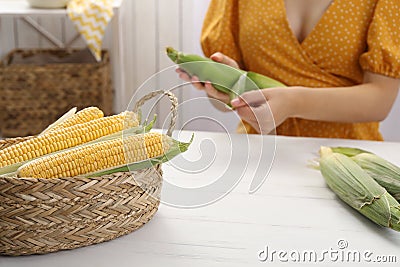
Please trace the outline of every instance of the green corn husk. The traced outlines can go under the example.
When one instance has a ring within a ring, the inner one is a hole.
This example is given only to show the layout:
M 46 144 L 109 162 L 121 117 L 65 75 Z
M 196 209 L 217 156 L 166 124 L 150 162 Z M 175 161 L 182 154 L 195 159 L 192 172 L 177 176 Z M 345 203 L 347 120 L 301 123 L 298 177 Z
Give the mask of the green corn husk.
M 373 153 L 363 150 L 357 148 L 341 147 L 335 147 L 331 149 L 335 152 L 343 154 L 349 156 L 376 181 L 388 191 L 395 199 L 400 200 L 400 169 L 399 167 L 380 157 Z
M 189 54 L 185 54 L 176 50 L 169 46 L 166 50 L 168 56 L 174 63 L 179 64 L 179 67 L 192 76 L 194 75 L 198 77 L 200 81 L 210 81 L 216 89 L 229 95 L 231 100 L 245 92 L 253 90 L 276 87 L 284 87 L 285 85 L 275 80 L 260 74 L 252 72 L 248 72 L 228 66 L 224 64 L 216 62 L 208 58 L 197 55 Z M 246 75 L 247 78 L 243 87 L 234 86 L 242 75 Z
M 359 166 L 350 158 L 342 154 L 333 152 L 329 147 L 322 147 L 320 151 L 321 156 L 320 161 L 320 170 L 328 185 L 337 195 L 342 200 L 375 223 L 382 226 L 391 228 L 400 232 L 400 204 L 381 186 Z
M 339 153 L 345 155 L 349 157 L 352 157 L 362 153 L 371 153 L 368 151 L 357 148 L 349 147 L 331 147 L 332 151 L 336 153 Z

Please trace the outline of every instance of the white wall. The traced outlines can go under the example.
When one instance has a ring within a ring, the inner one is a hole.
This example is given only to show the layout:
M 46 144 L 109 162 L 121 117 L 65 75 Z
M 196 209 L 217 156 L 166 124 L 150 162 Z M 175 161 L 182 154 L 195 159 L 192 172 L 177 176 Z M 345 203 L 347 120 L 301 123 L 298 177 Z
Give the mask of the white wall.
M 126 79 L 127 88 L 125 94 L 126 96 L 133 96 L 141 85 L 153 74 L 163 70 L 167 67 L 173 65 L 166 56 L 164 50 L 165 46 L 172 46 L 183 51 L 193 53 L 201 53 L 199 40 L 202 21 L 210 0 L 201 1 L 169 0 L 126 0 L 126 10 L 123 10 L 125 39 L 125 48 L 126 61 L 124 66 L 128 75 Z M 190 129 L 224 131 L 222 130 L 234 131 L 238 120 L 236 113 L 222 113 L 213 108 L 204 97 L 204 93 L 196 90 L 189 86 L 174 90 L 183 104 L 179 115 L 179 127 L 190 121 L 186 128 Z M 51 46 L 47 41 L 33 33 L 24 23 L 11 19 L 1 19 L 0 24 L 0 55 L 2 56 L 16 45 L 26 48 L 33 47 L 47 47 Z M 400 141 L 400 127 L 398 127 L 400 115 L 400 100 L 398 99 L 390 115 L 382 124 L 381 129 L 386 140 Z M 68 40 L 75 32 L 68 19 L 46 19 L 42 18 L 37 20 L 59 38 Z M 165 89 L 180 82 L 171 69 L 152 81 L 147 83 L 148 87 L 146 90 Z M 162 115 L 160 119 L 161 122 L 169 110 L 169 104 L 164 100 L 159 107 L 154 111 Z M 128 97 L 121 106 L 117 107 L 117 111 L 125 109 L 130 101 L 130 97 Z M 105 43 L 105 47 L 110 47 L 112 35 L 108 34 Z M 76 46 L 82 46 L 84 42 L 80 41 Z M 200 117 L 192 122 L 191 119 Z
M 382 122 L 380 128 L 385 140 L 388 141 L 396 141 L 396 142 L 400 141 L 400 94 L 399 94 L 392 108 L 391 112 L 384 122 Z

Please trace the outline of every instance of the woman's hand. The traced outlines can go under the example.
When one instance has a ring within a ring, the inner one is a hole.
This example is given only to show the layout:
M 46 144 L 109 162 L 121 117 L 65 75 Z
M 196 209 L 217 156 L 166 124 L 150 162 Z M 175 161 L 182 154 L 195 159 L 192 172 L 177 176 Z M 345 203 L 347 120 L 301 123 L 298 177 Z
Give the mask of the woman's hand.
M 230 102 L 229 96 L 226 94 L 215 89 L 209 81 L 199 81 L 198 77 L 195 76 L 191 77 L 184 71 L 182 69 L 178 68 L 176 71 L 181 79 L 188 82 L 191 82 L 196 89 L 205 91 L 209 97 L 220 101 L 226 104 Z M 235 68 L 240 68 L 237 62 L 231 58 L 219 52 L 213 54 L 210 58 L 214 61 L 228 65 Z M 212 101 L 213 104 L 216 101 Z M 216 107 L 219 108 L 221 107 Z
M 377 74 L 366 72 L 364 76 L 364 83 L 357 85 L 345 87 L 319 88 L 311 88 L 296 86 L 281 88 L 272 88 L 247 92 L 243 94 L 238 98 L 232 100 L 231 104 L 237 110 L 240 117 L 249 124 L 261 134 L 267 134 L 277 127 L 289 117 L 320 121 L 347 123 L 370 122 L 375 122 L 384 120 L 390 111 L 393 104 L 396 98 L 400 84 L 400 79 L 392 78 Z
M 288 118 L 294 116 L 295 104 L 296 102 L 291 93 L 294 90 L 286 88 L 270 88 L 268 89 L 256 90 L 247 92 L 243 94 L 238 98 L 232 100 L 231 105 L 236 109 L 239 116 L 253 127 L 258 133 L 265 134 L 269 134 Z

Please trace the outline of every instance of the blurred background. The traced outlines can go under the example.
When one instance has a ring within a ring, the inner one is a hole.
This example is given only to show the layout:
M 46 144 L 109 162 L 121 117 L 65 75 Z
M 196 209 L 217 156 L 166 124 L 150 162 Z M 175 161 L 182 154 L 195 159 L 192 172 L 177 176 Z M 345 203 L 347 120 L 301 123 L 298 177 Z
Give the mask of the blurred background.
M 113 27 L 108 27 L 104 43 L 104 48 L 111 49 L 113 45 L 119 45 L 120 51 L 124 60 L 120 63 L 121 71 L 113 65 L 114 77 L 114 82 L 125 86 L 116 86 L 116 90 L 123 90 L 123 92 L 118 92 L 114 100 L 114 112 L 119 112 L 127 108 L 132 97 L 136 91 L 149 77 L 162 70 L 173 65 L 165 54 L 165 47 L 170 46 L 186 52 L 202 54 L 199 41 L 203 18 L 207 10 L 209 0 L 198 1 L 176 0 L 150 0 L 146 1 L 132 0 L 124 0 L 119 12 L 119 25 L 123 38 L 116 43 Z M 211 131 L 234 131 L 238 122 L 237 116 L 233 113 L 223 113 L 213 108 L 207 99 L 197 101 L 190 101 L 179 109 L 179 122 L 178 129 L 184 126 L 185 129 Z M 52 48 L 53 44 L 36 32 L 21 19 L 0 15 L 0 55 L 2 59 L 13 48 Z M 53 16 L 31 16 L 35 21 L 49 32 L 62 41 L 70 40 L 76 33 L 74 27 L 66 16 L 57 17 Z M 400 129 L 399 125 L 400 113 L 400 101 L 398 97 L 390 115 L 381 125 L 381 130 L 386 141 L 400 141 Z M 196 90 L 189 85 L 180 88 L 175 91 L 181 103 L 197 97 L 205 97 L 204 93 Z M 169 89 L 170 84 L 180 84 L 175 75 L 169 74 L 163 80 L 159 80 L 154 83 L 154 89 Z M 169 105 L 164 103 L 157 108 L 156 112 L 165 116 L 169 111 Z M 0 10 L 6 10 L 10 0 L 0 0 Z M 79 39 L 71 45 L 78 48 L 85 47 L 85 43 Z M 118 75 L 117 70 L 124 72 L 123 81 L 116 81 Z M 204 119 L 204 114 L 208 114 L 211 119 Z M 112 64 L 116 63 L 112 60 L 116 55 L 111 54 Z

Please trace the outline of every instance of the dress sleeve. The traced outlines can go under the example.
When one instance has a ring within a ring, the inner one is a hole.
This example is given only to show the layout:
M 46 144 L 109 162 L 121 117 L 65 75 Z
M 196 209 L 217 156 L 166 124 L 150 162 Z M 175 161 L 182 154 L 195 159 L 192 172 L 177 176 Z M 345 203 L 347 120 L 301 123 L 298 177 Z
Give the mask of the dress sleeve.
M 221 52 L 234 59 L 241 65 L 241 54 L 238 43 L 239 21 L 238 0 L 211 0 L 203 25 L 201 39 L 201 43 L 204 54 L 208 57 L 217 52 Z
M 360 64 L 363 70 L 369 71 L 391 77 L 396 78 L 400 78 L 400 29 L 399 25 L 400 21 L 400 0 L 378 0 L 373 17 L 368 30 L 367 40 L 368 50 L 360 56 Z

